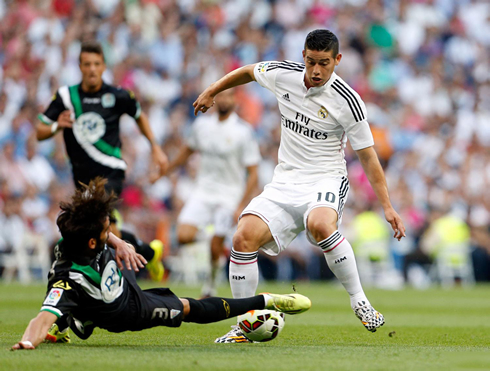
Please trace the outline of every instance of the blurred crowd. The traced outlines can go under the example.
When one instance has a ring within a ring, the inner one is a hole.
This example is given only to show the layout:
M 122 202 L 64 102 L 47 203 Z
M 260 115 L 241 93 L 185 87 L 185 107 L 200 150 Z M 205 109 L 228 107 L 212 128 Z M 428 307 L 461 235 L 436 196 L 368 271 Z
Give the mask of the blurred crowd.
M 234 68 L 264 60 L 301 60 L 305 35 L 313 29 L 328 28 L 339 37 L 342 60 L 336 72 L 364 98 L 379 157 L 386 173 L 393 203 L 405 221 L 408 237 L 399 243 L 391 239 L 387 223 L 376 224 L 382 214 L 354 152 L 348 147 L 346 153 L 351 188 L 342 226 L 366 266 L 385 262 L 405 280 L 420 280 L 410 267 L 434 265 L 446 247 L 451 252 L 446 266 L 469 265 L 478 280 L 490 280 L 490 195 L 485 191 L 490 189 L 490 2 L 481 0 L 11 0 L 0 0 L 0 250 L 8 253 L 22 244 L 32 259 L 45 262 L 44 245 L 52 246 L 60 237 L 55 224 L 59 201 L 67 198 L 74 189 L 61 135 L 40 143 L 35 138 L 36 114 L 44 111 L 57 87 L 80 83 L 78 60 L 80 43 L 85 40 L 99 40 L 103 46 L 107 67 L 105 81 L 134 91 L 148 117 L 157 139 L 169 157 L 173 158 L 194 119 L 192 103 L 206 86 Z M 126 225 L 147 242 L 156 237 L 163 239 L 173 255 L 175 219 L 192 188 L 198 156 L 184 169 L 151 185 L 148 179 L 150 147 L 130 117 L 122 118 L 123 157 L 129 165 L 121 209 Z M 253 125 L 261 146 L 260 187 L 269 182 L 276 162 L 280 133 L 280 119 L 275 96 L 255 83 L 237 89 L 238 114 Z M 269 261 L 278 271 L 274 277 L 314 279 L 324 277 L 318 250 L 300 237 L 280 260 Z M 364 232 L 376 230 L 380 232 L 369 241 Z M 460 231 L 449 240 L 447 231 Z M 438 227 L 449 218 L 453 224 Z M 433 272 L 424 269 L 429 278 Z

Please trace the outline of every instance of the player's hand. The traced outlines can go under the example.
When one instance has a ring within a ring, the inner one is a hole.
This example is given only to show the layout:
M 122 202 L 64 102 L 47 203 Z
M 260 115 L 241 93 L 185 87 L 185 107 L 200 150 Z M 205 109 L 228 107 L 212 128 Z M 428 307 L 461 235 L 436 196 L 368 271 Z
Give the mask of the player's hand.
M 70 110 L 66 110 L 62 112 L 61 112 L 57 120 L 59 129 L 60 128 L 72 128 L 74 121 L 72 118 L 71 112 Z
M 149 176 L 150 183 L 152 184 L 167 173 L 169 162 L 167 157 L 159 145 L 155 144 L 152 147 L 152 159 L 154 164 L 158 167 L 158 171 L 152 171 Z
M 35 349 L 31 342 L 27 341 L 20 341 L 12 346 L 11 349 L 12 351 L 17 350 L 31 350 Z
M 125 241 L 120 240 L 115 242 L 113 248 L 114 246 L 116 253 L 116 262 L 120 271 L 127 267 L 128 271 L 133 269 L 137 272 L 139 272 L 139 269 L 144 267 L 147 262 L 145 258 L 140 254 L 137 253 L 132 245 L 125 242 Z
M 209 94 L 207 88 L 203 93 L 202 92 L 193 104 L 195 117 L 197 114 L 200 110 L 203 114 L 204 113 L 214 105 L 215 101 L 214 102 L 214 97 Z
M 394 236 L 393 237 L 400 241 L 402 237 L 406 237 L 405 230 L 406 232 L 403 222 L 401 218 L 398 214 L 393 208 L 390 208 L 385 210 L 385 217 L 388 222 L 391 226 L 394 232 Z

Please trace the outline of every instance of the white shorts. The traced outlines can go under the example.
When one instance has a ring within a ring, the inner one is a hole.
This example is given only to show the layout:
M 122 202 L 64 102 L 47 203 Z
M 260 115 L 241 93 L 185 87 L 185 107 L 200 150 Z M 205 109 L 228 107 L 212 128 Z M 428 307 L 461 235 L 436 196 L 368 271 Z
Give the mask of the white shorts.
M 349 182 L 346 176 L 336 178 L 327 178 L 317 182 L 304 184 L 288 183 L 279 183 L 273 182 L 267 185 L 259 196 L 255 197 L 244 210 L 241 215 L 252 214 L 261 218 L 268 226 L 273 237 L 272 241 L 261 247 L 268 255 L 276 255 L 288 247 L 298 234 L 306 228 L 308 215 L 314 209 L 320 207 L 326 207 L 334 209 L 338 215 L 337 227 L 341 224 L 343 210 L 349 190 Z M 308 240 L 315 245 L 318 244 L 308 230 L 306 232 Z
M 224 237 L 228 234 L 235 223 L 233 220 L 233 215 L 235 210 L 231 210 L 228 206 L 206 202 L 203 198 L 198 195 L 194 195 L 186 202 L 178 218 L 178 224 L 183 224 L 192 225 L 200 228 L 204 228 L 210 224 L 214 225 L 215 236 Z

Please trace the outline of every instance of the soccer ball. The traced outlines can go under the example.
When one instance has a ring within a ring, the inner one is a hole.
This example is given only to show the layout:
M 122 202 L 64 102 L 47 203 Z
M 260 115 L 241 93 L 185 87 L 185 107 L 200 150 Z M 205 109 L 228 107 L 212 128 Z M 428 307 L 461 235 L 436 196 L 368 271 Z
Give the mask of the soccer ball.
M 258 342 L 266 342 L 275 339 L 283 329 L 285 323 L 284 314 L 276 311 L 268 310 L 252 310 L 238 317 L 238 325 L 246 337 L 250 340 Z

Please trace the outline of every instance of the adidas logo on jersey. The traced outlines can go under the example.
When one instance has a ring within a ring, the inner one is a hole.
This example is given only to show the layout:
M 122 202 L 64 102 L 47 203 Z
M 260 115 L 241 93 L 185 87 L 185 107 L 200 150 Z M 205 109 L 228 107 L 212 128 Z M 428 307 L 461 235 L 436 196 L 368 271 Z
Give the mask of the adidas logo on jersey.
M 290 102 L 289 94 L 287 93 L 283 95 L 282 98 L 287 101 Z

